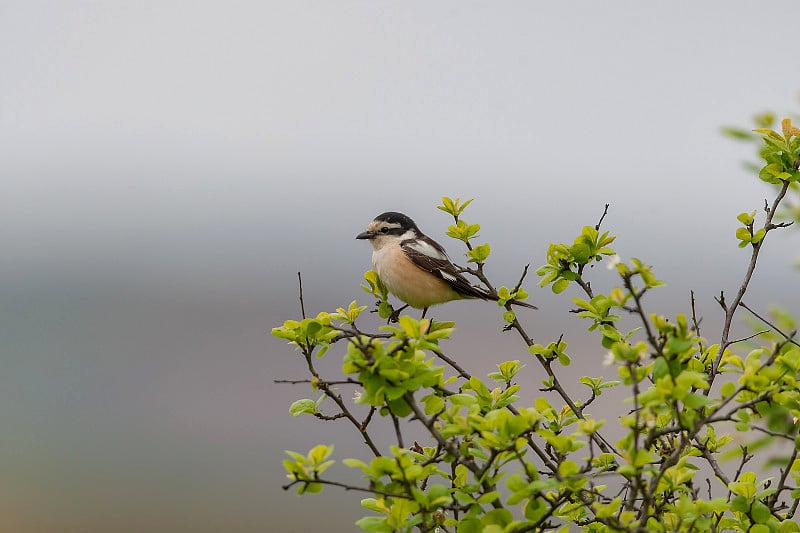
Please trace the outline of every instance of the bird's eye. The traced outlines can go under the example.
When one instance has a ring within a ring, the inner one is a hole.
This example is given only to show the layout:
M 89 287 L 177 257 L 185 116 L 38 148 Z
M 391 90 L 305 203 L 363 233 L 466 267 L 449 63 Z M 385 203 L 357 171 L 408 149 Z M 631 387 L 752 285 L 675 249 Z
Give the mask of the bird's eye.
M 389 232 L 389 227 L 382 227 L 380 230 L 381 233 L 386 234 Z

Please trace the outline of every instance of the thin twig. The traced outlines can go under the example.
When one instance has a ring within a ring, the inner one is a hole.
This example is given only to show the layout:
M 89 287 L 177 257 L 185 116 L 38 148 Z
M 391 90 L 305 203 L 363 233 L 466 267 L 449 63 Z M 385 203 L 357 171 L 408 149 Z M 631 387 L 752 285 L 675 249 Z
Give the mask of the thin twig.
M 340 395 L 335 392 L 325 381 L 320 378 L 319 374 L 314 366 L 312 356 L 312 351 L 304 347 L 303 353 L 309 372 L 317 381 L 318 388 L 329 398 L 334 401 L 345 418 L 351 422 L 360 431 L 365 443 L 377 458 L 382 455 L 367 432 L 364 425 L 357 420 L 350 411 Z
M 768 330 L 762 330 L 750 335 L 749 336 L 733 340 L 729 342 L 729 345 L 737 344 L 738 343 L 745 342 L 751 339 L 769 332 Z
M 637 293 L 633 286 L 631 275 L 623 275 L 623 281 L 625 286 L 634 298 L 636 313 L 640 316 L 649 343 L 656 351 L 656 355 L 661 355 L 662 348 L 657 341 L 651 328 L 650 323 L 641 303 L 642 292 Z
M 393 493 L 374 488 L 364 487 L 360 487 L 330 480 L 320 479 L 305 480 L 303 479 L 295 479 L 292 482 L 281 486 L 284 491 L 299 483 L 317 483 L 325 485 L 336 486 L 344 489 L 348 491 L 354 491 L 374 494 L 392 498 L 397 498 L 411 500 L 414 498 L 406 494 Z
M 399 418 L 395 414 L 390 412 L 391 417 L 395 431 L 396 436 L 398 445 L 401 448 L 405 448 L 402 433 L 400 426 Z
M 751 258 L 741 285 L 731 304 L 727 306 L 720 344 L 719 352 L 712 365 L 712 369 L 709 378 L 710 386 L 718 373 L 718 366 L 725 351 L 730 344 L 728 339 L 730 332 L 734 315 L 746 292 L 755 269 L 759 253 L 767 236 L 765 235 L 760 241 L 752 245 L 752 249 Z M 786 194 L 790 185 L 789 181 L 784 181 L 780 191 L 774 201 L 771 208 L 766 207 L 767 213 L 764 228 L 767 234 L 776 227 L 771 222 L 779 205 Z M 724 305 L 724 299 L 719 304 Z
M 361 424 L 360 423 L 359 430 L 363 433 L 364 433 L 373 416 L 377 409 L 375 406 L 371 406 L 370 410 L 367 416 Z
M 691 305 L 692 317 L 693 328 L 695 333 L 697 337 L 701 337 L 700 325 L 702 321 L 702 316 L 699 320 L 697 317 L 696 310 L 696 303 L 694 291 L 690 290 Z M 702 342 L 699 342 L 699 349 L 702 354 L 703 351 Z
M 704 444 L 700 442 L 696 437 L 695 440 L 695 446 L 702 452 L 703 456 L 711 467 L 715 474 L 726 486 L 729 485 L 730 481 L 726 474 L 721 468 L 713 455 Z M 711 490 L 709 484 L 709 491 Z
M 552 472 L 556 472 L 558 467 L 550 461 L 548 457 L 534 441 L 531 436 L 527 436 L 527 441 L 529 446 L 539 457 Z M 435 355 L 450 365 L 463 378 L 467 380 L 471 379 L 471 374 L 462 368 L 457 362 L 443 354 L 441 351 L 437 351 Z M 512 403 L 505 407 L 513 414 L 517 416 L 521 413 L 519 411 Z
M 306 319 L 306 314 L 304 304 L 303 292 L 301 272 L 298 270 L 297 274 L 299 286 L 299 299 L 301 310 L 302 319 Z
M 514 288 L 514 292 L 518 292 L 521 287 L 524 280 L 527 275 L 530 264 L 526 264 L 524 268 L 520 278 Z
M 552 389 L 556 391 L 575 415 L 584 421 L 585 417 L 581 408 L 577 406 L 562 385 L 552 369 L 551 364 L 541 355 L 537 353 L 536 358 L 545 370 L 552 382 Z M 529 348 L 535 344 L 533 340 L 527 333 L 516 317 L 510 324 L 510 329 L 515 329 Z M 593 432 L 590 437 L 594 440 L 603 451 L 607 453 L 618 453 L 614 447 L 598 432 Z M 507 303 L 505 307 L 507 310 L 511 310 L 511 304 Z
M 744 308 L 752 314 L 757 318 L 769 326 L 775 331 L 785 338 L 789 342 L 795 345 L 800 347 L 800 344 L 793 339 L 796 335 L 796 331 L 789 334 L 785 333 L 779 328 L 775 325 L 757 313 L 749 307 L 742 301 L 739 305 Z
M 279 384 L 291 384 L 314 383 L 319 383 L 319 380 L 301 379 L 296 380 L 282 379 L 275 379 L 272 383 Z M 361 385 L 361 383 L 351 378 L 346 379 L 348 380 L 344 380 L 324 381 L 323 383 L 330 385 L 341 385 L 348 384 Z
M 346 414 L 342 412 L 338 413 L 334 415 L 326 415 L 317 412 L 312 414 L 317 418 L 321 420 L 328 421 L 333 421 L 342 418 L 346 417 Z
M 427 418 L 424 413 L 417 404 L 411 392 L 406 392 L 403 397 L 406 402 L 414 413 L 415 417 L 428 431 L 442 448 L 455 457 L 459 458 L 459 462 L 472 472 L 478 480 L 482 470 L 472 459 L 460 453 L 458 447 L 453 443 L 447 441 L 436 427 L 435 417 Z M 486 492 L 490 492 L 495 489 L 495 485 L 490 483 L 485 479 L 480 481 L 482 487 Z M 491 505 L 495 508 L 503 508 L 502 503 L 498 500 L 492 500 Z
M 441 350 L 437 350 L 435 353 L 437 357 L 443 360 L 449 365 L 464 379 L 468 380 L 473 376 L 464 369 L 454 360 L 445 355 Z
M 760 427 L 752 424 L 751 429 L 765 434 L 777 438 L 779 438 L 794 442 L 795 437 L 786 433 L 782 432 L 772 431 L 766 428 Z
M 610 204 L 605 204 L 605 205 L 603 213 L 600 219 L 596 225 L 595 228 L 596 231 L 599 231 L 601 225 L 608 212 L 608 211 Z

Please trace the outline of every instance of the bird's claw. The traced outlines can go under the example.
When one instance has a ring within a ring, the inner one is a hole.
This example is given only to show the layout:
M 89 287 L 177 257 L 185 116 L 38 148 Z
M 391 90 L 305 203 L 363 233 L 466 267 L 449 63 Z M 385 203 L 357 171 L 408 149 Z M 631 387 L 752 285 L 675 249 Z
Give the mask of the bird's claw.
M 399 320 L 400 313 L 408 307 L 410 307 L 406 304 L 398 309 L 393 309 L 393 311 L 390 315 L 388 319 L 389 324 L 390 323 L 397 323 Z

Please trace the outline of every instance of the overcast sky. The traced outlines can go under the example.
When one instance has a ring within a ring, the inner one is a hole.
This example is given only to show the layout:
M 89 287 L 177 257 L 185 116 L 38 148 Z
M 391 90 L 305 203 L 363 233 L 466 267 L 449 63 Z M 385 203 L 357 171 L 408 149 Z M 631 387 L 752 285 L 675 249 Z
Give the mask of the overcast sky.
M 295 354 L 267 332 L 284 319 L 297 317 L 296 271 L 303 271 L 308 307 L 330 310 L 356 299 L 371 304 L 358 286 L 369 263 L 370 247 L 352 238 L 380 211 L 403 210 L 460 260 L 462 251 L 443 234 L 449 221 L 436 207 L 442 195 L 476 198 L 465 218 L 483 225 L 482 238 L 493 245 L 489 271 L 499 284 L 514 284 L 523 264 L 542 265 L 548 242 L 570 240 L 611 204 L 605 227 L 620 236 L 616 244 L 623 258 L 642 257 L 670 286 L 651 300 L 664 313 L 686 312 L 689 289 L 697 291 L 709 328 L 720 320 L 712 295 L 737 289 L 748 254 L 735 246 L 736 213 L 759 209 L 772 190 L 741 169 L 753 150 L 720 137 L 720 125 L 747 125 L 759 110 L 797 111 L 800 67 L 786 45 L 800 12 L 796 0 L 768 2 L 401 2 L 0 2 L 0 291 L 0 351 L 5 366 L 0 374 L 0 468 L 5 472 L 0 501 L 0 529 L 19 531 L 353 531 L 359 497 L 330 490 L 303 500 L 280 490 L 282 451 L 334 441 L 339 459 L 362 453 L 348 427 L 289 417 L 287 405 L 309 391 L 271 383 L 273 379 L 304 377 Z M 436 310 L 436 317 L 460 320 L 452 351 L 482 374 L 502 360 L 526 357 L 519 341 L 497 333 L 499 316 L 490 304 L 458 302 Z M 535 288 L 533 276 L 528 285 L 541 311 L 525 315 L 535 335 L 546 342 L 566 331 L 575 354 L 597 368 L 603 352 L 568 312 L 569 300 Z M 767 245 L 752 302 L 799 308 L 788 287 L 798 283 L 790 264 L 800 245 L 787 231 Z

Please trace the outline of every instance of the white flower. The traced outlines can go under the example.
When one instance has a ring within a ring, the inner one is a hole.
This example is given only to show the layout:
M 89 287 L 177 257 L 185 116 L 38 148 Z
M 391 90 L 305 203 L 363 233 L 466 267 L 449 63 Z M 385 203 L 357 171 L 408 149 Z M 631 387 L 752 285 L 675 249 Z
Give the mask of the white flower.
M 354 403 L 359 403 L 361 399 L 362 395 L 362 392 L 358 390 L 356 390 L 353 395 L 353 399 Z
M 608 260 L 607 267 L 610 271 L 611 270 L 615 269 L 617 265 L 621 263 L 621 259 L 619 255 L 617 254 L 613 254 L 615 255 L 609 257 Z
M 616 359 L 614 354 L 613 352 L 609 350 L 605 356 L 602 362 L 603 366 L 610 366 L 614 363 Z

